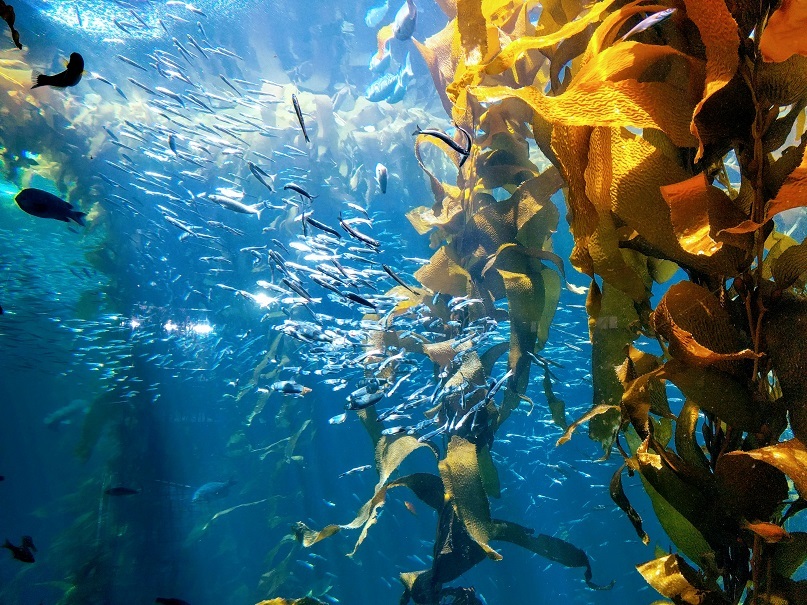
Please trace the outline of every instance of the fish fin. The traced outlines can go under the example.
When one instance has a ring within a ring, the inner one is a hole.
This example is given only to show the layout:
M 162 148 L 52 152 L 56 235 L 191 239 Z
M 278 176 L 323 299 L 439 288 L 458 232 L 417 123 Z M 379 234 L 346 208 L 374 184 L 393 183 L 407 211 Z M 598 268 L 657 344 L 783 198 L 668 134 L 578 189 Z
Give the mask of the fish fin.
M 77 211 L 72 211 L 68 217 L 80 225 L 85 226 L 86 224 L 83 217 L 88 213 Z M 69 222 L 66 218 L 64 222 Z
M 33 84 L 32 89 L 43 86 L 48 84 L 48 80 L 49 76 L 43 74 L 35 71 L 32 74 L 32 80 Z

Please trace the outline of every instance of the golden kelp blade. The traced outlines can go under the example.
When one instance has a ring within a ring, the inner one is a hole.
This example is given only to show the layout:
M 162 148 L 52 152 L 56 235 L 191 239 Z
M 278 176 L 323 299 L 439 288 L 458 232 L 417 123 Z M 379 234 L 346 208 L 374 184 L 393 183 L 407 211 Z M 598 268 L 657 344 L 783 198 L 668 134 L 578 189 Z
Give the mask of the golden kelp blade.
M 804 31 L 807 27 L 807 0 L 784 0 L 781 5 L 770 17 L 762 33 L 760 44 L 760 49 L 766 61 L 784 61 L 794 54 L 807 55 L 807 38 Z

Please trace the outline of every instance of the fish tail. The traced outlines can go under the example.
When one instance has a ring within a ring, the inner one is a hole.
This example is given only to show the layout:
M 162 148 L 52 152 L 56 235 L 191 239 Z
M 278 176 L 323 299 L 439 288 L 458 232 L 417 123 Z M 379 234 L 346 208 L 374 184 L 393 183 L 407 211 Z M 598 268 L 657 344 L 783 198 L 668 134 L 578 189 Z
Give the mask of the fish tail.
M 32 73 L 32 78 L 33 84 L 32 89 L 50 84 L 50 76 L 36 72 Z
M 84 216 L 88 213 L 77 211 L 73 211 L 69 214 L 69 218 L 70 218 L 81 226 L 85 226 L 86 224 L 84 220 Z
M 3 543 L 2 547 L 10 550 L 13 550 L 13 546 L 11 542 L 6 538 L 4 544 Z
M 416 128 L 415 130 L 412 134 L 412 136 L 416 136 L 420 134 L 422 131 L 418 124 L 417 126 L 416 124 Z

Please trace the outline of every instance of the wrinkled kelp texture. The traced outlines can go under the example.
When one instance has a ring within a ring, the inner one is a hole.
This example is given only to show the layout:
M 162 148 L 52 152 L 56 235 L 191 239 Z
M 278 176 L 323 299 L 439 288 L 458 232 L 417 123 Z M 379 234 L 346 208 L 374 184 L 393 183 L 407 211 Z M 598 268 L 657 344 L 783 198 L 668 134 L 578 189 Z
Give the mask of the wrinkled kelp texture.
M 577 427 L 588 421 L 590 437 L 602 444 L 606 457 L 616 447 L 625 462 L 611 480 L 610 493 L 645 544 L 651 541 L 622 487 L 621 473 L 638 474 L 664 531 L 678 550 L 637 567 L 647 582 L 672 603 L 805 603 L 807 583 L 791 578 L 807 557 L 805 535 L 787 531 L 788 520 L 804 509 L 807 470 L 807 358 L 800 352 L 807 335 L 807 247 L 776 229 L 781 213 L 807 206 L 805 107 L 807 103 L 807 49 L 803 36 L 807 3 L 685 0 L 671 5 L 646 2 L 543 2 L 537 24 L 529 19 L 539 3 L 519 0 L 446 0 L 440 3 L 450 20 L 442 31 L 416 45 L 428 65 L 447 113 L 455 123 L 476 134 L 469 161 L 462 165 L 449 146 L 439 148 L 457 169 L 456 185 L 442 181 L 426 148 L 435 142 L 420 135 L 415 152 L 431 183 L 436 203 L 411 210 L 409 220 L 438 250 L 416 276 L 432 294 L 481 297 L 487 313 L 495 316 L 493 302 L 506 298 L 511 330 L 507 392 L 500 408 L 488 403 L 485 431 L 451 438 L 445 454 L 434 448 L 440 475 L 411 475 L 391 480 L 392 446 L 411 451 L 413 438 L 375 439 L 380 480 L 375 494 L 352 523 L 315 532 L 298 525 L 295 533 L 307 545 L 344 528 L 363 528 L 359 544 L 391 487 L 406 486 L 440 512 L 433 568 L 402 575 L 406 602 L 438 603 L 440 586 L 485 558 L 500 558 L 489 542 L 507 539 L 568 565 L 590 568 L 583 554 L 567 544 L 554 544 L 521 528 L 489 518 L 488 498 L 496 494 L 479 463 L 528 382 L 530 365 L 546 338 L 563 281 L 562 262 L 550 250 L 559 215 L 548 198 L 562 187 L 575 244 L 570 264 L 592 278 L 587 298 L 595 397 L 590 411 L 567 428 L 563 411 L 552 415 L 566 431 L 557 443 L 568 441 Z M 445 372 L 488 379 L 492 365 L 450 340 L 422 350 Z M 625 36 L 643 18 L 673 7 L 673 17 Z M 674 410 L 666 393 L 680 391 L 685 404 Z M 687 276 L 662 292 L 657 287 L 675 274 Z M 654 289 L 664 295 L 653 308 Z

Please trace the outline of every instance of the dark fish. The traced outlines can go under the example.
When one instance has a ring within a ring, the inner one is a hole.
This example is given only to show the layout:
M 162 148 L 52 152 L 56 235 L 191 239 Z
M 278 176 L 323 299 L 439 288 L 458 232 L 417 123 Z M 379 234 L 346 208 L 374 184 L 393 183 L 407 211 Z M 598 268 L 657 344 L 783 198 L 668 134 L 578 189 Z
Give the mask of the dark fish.
M 470 144 L 471 138 L 468 132 L 458 126 L 458 128 L 463 134 L 466 139 L 466 146 L 462 147 L 450 136 L 444 132 L 436 129 L 421 129 L 418 125 L 412 136 L 424 135 L 422 136 L 430 136 L 436 138 L 444 143 L 459 154 L 461 158 L 459 165 L 461 167 L 467 159 L 470 154 Z
M 406 0 L 406 2 L 399 10 L 392 25 L 392 32 L 395 38 L 401 41 L 405 41 L 411 38 L 415 30 L 417 17 L 417 8 L 412 0 Z
M 284 186 L 284 190 L 291 190 L 305 197 L 310 200 L 312 200 L 318 196 L 310 194 L 297 184 L 294 183 L 290 183 Z
M 302 113 L 298 100 L 295 94 L 292 94 L 292 100 L 294 108 L 296 114 L 302 130 L 306 142 L 310 142 L 307 132 Z
M 376 305 L 359 295 L 348 291 L 342 293 L 344 297 L 363 306 L 377 310 Z
M 2 306 L 0 306 L 0 314 L 1 316 L 4 312 Z M 0 480 L 2 480 L 2 477 L 0 477 Z
M 208 482 L 197 489 L 192 496 L 192 502 L 195 503 L 203 501 L 208 501 L 226 496 L 230 487 L 236 483 L 235 479 L 231 479 L 226 482 Z
M 19 39 L 19 33 L 14 26 L 16 17 L 14 9 L 11 5 L 7 5 L 3 0 L 0 0 L 0 16 L 9 26 L 13 42 L 18 49 L 22 50 L 23 47 Z
M 334 229 L 312 218 L 309 215 L 305 215 L 305 220 L 312 226 L 341 240 L 341 235 Z
M 141 489 L 130 488 L 123 486 L 115 486 L 105 490 L 105 494 L 112 496 L 128 496 L 137 494 L 141 492 Z
M 182 599 L 170 597 L 156 597 L 154 603 L 165 605 L 190 605 L 190 603 Z
M 409 286 L 398 276 L 392 270 L 392 269 L 385 264 L 382 264 L 382 269 L 400 285 L 412 293 L 417 295 L 418 293 Z
M 34 563 L 35 559 L 33 553 L 36 549 L 30 536 L 23 536 L 21 546 L 14 546 L 7 538 L 2 546 L 2 547 L 8 549 L 12 554 L 13 558 L 26 563 Z
M 48 192 L 34 188 L 28 188 L 20 191 L 15 198 L 16 202 L 21 209 L 27 213 L 42 218 L 50 218 L 66 222 L 73 221 L 83 226 L 85 223 L 83 218 L 87 213 L 75 211 L 71 204 Z
M 33 88 L 47 85 L 60 88 L 75 86 L 81 79 L 84 68 L 84 59 L 80 54 L 75 52 L 71 54 L 65 70 L 57 74 L 52 76 L 41 74 L 37 74 Z
M 271 391 L 278 392 L 284 395 L 301 396 L 311 392 L 311 389 L 293 381 L 277 381 L 271 385 Z
M 353 229 L 342 218 L 340 213 L 339 220 L 340 224 L 344 230 L 350 234 L 355 239 L 376 250 L 380 247 L 380 242 Z
M 376 392 L 374 393 L 364 393 L 354 397 L 352 394 L 349 398 L 348 402 L 345 406 L 345 409 L 350 410 L 361 410 L 374 405 L 384 398 L 384 392 Z

